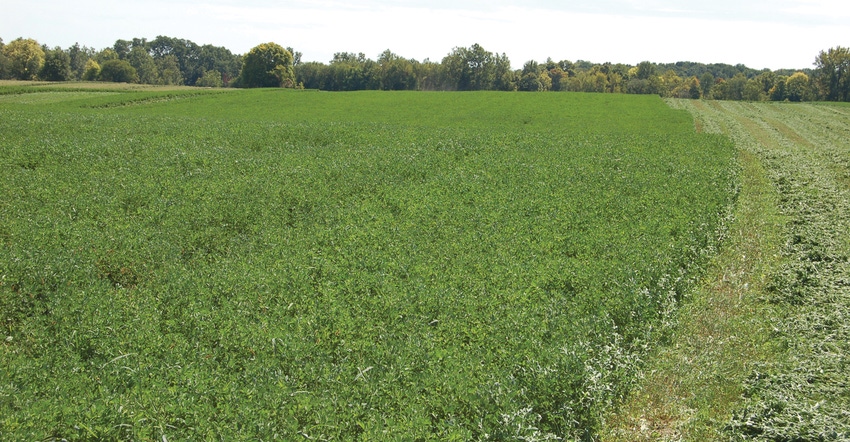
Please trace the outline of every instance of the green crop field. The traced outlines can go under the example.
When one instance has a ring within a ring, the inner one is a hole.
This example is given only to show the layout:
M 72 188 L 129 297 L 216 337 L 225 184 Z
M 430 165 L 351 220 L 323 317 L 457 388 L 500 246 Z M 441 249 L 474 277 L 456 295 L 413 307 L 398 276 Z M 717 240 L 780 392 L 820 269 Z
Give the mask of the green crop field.
M 650 96 L 494 93 L 328 93 L 305 91 L 108 90 L 38 85 L 0 87 L 0 433 L 5 440 L 208 440 L 497 440 L 594 439 L 608 413 L 635 384 L 646 351 L 666 338 L 676 306 L 709 261 L 736 194 L 736 149 L 725 136 L 695 132 L 692 116 Z

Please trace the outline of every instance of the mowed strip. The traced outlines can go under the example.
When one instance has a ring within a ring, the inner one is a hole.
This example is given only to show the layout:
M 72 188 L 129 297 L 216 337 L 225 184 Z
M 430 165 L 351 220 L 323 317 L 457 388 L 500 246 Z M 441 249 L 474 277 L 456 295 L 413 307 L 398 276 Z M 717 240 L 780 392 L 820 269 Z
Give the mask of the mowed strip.
M 678 323 L 667 344 L 658 349 L 645 369 L 644 379 L 618 412 L 609 417 L 603 440 L 614 441 L 702 440 L 718 439 L 722 424 L 718 424 L 740 401 L 744 380 L 758 363 L 772 360 L 778 352 L 776 342 L 771 339 L 771 324 L 767 319 L 776 316 L 775 308 L 761 301 L 764 294 L 768 276 L 778 266 L 784 219 L 777 211 L 778 195 L 772 187 L 760 162 L 755 155 L 746 150 L 740 150 L 740 191 L 735 212 L 721 249 L 697 289 L 687 298 L 678 315 Z M 705 127 L 717 127 L 719 123 L 699 114 L 694 123 L 698 130 Z M 686 104 L 692 109 L 707 111 L 704 102 L 679 101 L 678 105 Z
M 772 240 L 748 246 L 733 234 L 719 258 L 718 275 L 727 273 L 724 268 L 742 265 L 744 283 L 731 291 L 709 282 L 697 293 L 692 305 L 683 309 L 681 331 L 651 365 L 645 384 L 626 405 L 623 412 L 612 420 L 612 433 L 626 439 L 675 440 L 844 440 L 850 435 L 847 396 L 848 312 L 850 308 L 848 281 L 848 163 L 850 119 L 845 106 L 676 101 L 673 105 L 691 110 L 701 128 L 730 135 L 741 150 L 742 186 L 735 226 L 743 226 L 747 236 L 763 236 Z M 689 364 L 702 341 L 699 332 L 703 317 L 714 317 L 717 325 L 728 323 L 728 312 L 702 309 L 736 293 L 744 303 L 734 310 L 732 315 L 750 319 L 721 335 L 711 335 L 719 359 L 703 358 L 699 364 Z M 767 196 L 756 211 L 748 210 L 754 190 Z M 739 350 L 728 344 L 743 336 L 752 343 Z M 754 258 L 757 267 L 743 265 Z

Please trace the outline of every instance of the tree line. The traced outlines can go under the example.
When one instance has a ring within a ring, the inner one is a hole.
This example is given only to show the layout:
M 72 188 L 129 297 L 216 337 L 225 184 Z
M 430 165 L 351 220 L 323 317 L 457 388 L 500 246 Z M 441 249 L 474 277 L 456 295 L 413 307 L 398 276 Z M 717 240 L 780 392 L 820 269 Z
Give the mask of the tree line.
M 337 52 L 328 63 L 301 61 L 302 53 L 273 43 L 260 44 L 244 55 L 234 54 L 226 48 L 197 44 L 188 40 L 159 36 L 150 41 L 145 39 L 117 40 L 112 47 L 98 50 L 77 44 L 67 49 L 42 45 L 31 39 L 20 38 L 6 44 L 0 38 L 0 79 L 60 81 L 101 81 L 210 87 L 296 87 L 331 91 L 392 90 L 470 91 L 477 90 L 522 91 L 562 91 L 643 94 L 655 94 L 665 97 L 760 101 L 809 101 L 813 100 L 850 101 L 850 49 L 838 46 L 818 53 L 813 69 L 761 71 L 738 65 L 681 62 L 669 64 L 642 62 L 636 65 L 561 60 L 527 61 L 521 69 L 513 70 L 508 55 L 490 52 L 476 43 L 469 47 L 456 47 L 440 61 L 407 59 L 386 49 L 374 61 L 362 53 Z
M 232 80 L 238 76 L 242 67 L 242 57 L 232 53 L 226 48 L 209 45 L 202 46 L 188 40 L 159 36 L 153 40 L 135 38 L 131 40 L 117 40 L 112 47 L 99 50 L 77 44 L 65 49 L 58 47 L 51 48 L 32 39 L 20 38 L 6 44 L 0 38 L 0 79 L 38 80 L 49 81 L 98 81 L 136 83 L 160 85 L 181 85 L 218 87 L 231 86 Z

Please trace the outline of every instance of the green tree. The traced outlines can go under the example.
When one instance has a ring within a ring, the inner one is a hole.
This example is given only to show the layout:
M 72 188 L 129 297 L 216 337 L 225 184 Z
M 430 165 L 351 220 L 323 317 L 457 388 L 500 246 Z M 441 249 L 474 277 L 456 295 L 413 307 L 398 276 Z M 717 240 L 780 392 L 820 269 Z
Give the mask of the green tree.
M 304 62 L 294 67 L 296 75 L 296 81 L 305 88 L 310 89 L 323 89 L 323 86 L 328 66 L 319 62 Z
M 656 75 L 656 68 L 654 64 L 648 61 L 643 62 L 639 63 L 635 72 L 635 77 L 640 80 L 648 80 Z
M 710 91 L 716 80 L 714 76 L 711 72 L 706 71 L 700 76 L 699 80 L 701 87 L 701 93 L 703 97 L 710 97 Z
M 496 55 L 486 50 L 477 43 L 468 48 L 457 47 L 442 60 L 443 69 L 446 84 L 449 88 L 462 91 L 473 90 L 490 90 L 509 87 L 505 80 L 510 78 L 510 64 L 506 54 Z
M 157 83 L 163 85 L 179 85 L 184 84 L 184 81 L 177 57 L 171 53 L 155 60 L 160 75 Z
M 414 70 L 418 80 L 419 89 L 429 91 L 440 90 L 444 90 L 448 89 L 446 77 L 444 74 L 444 66 L 440 63 L 435 62 L 425 59 L 424 61 L 415 65 Z
M 748 81 L 745 75 L 741 73 L 737 73 L 732 78 L 727 81 L 727 95 L 725 99 L 730 100 L 743 100 L 744 96 L 744 90 Z
M 335 53 L 333 59 L 327 69 L 324 82 L 324 87 L 328 90 L 342 91 L 361 90 L 373 90 L 381 88 L 381 68 L 380 64 L 367 58 L 363 53 L 354 54 L 354 53 L 343 52 L 341 53 Z
M 175 57 L 179 66 L 180 76 L 186 85 L 194 85 L 198 78 L 200 78 L 206 70 L 214 68 L 213 66 L 206 68 L 203 65 L 202 48 L 192 41 L 164 36 L 158 36 L 153 40 L 144 44 L 156 61 L 158 61 L 171 55 Z M 170 75 L 169 81 L 175 79 L 177 75 Z
M 78 42 L 67 50 L 71 63 L 72 79 L 82 79 L 85 72 L 87 63 L 92 57 L 94 53 L 92 49 L 85 47 L 81 47 Z
M 221 73 L 215 70 L 211 70 L 204 73 L 202 77 L 196 81 L 195 85 L 201 87 L 219 88 L 223 86 L 222 75 Z
M 747 101 L 765 101 L 768 97 L 768 93 L 765 93 L 763 89 L 763 84 L 760 78 L 756 77 L 747 81 L 744 88 L 743 95 L 743 99 Z
M 71 57 L 62 48 L 58 47 L 53 49 L 46 51 L 44 64 L 39 74 L 39 78 L 48 81 L 67 81 L 72 79 L 73 75 L 71 68 Z
M 518 91 L 534 92 L 543 90 L 543 86 L 540 81 L 540 75 L 534 72 L 529 72 L 521 76 L 518 86 Z
M 495 78 L 495 81 L 492 87 L 493 89 L 503 91 L 515 91 L 517 88 L 516 84 L 517 79 L 514 73 L 511 69 L 510 60 L 504 53 L 500 54 L 494 54 L 493 59 L 493 66 Z M 551 77 L 549 77 L 549 89 L 551 89 Z M 544 83 L 548 80 L 541 79 Z
M 111 48 L 106 48 L 98 52 L 94 57 L 98 63 L 102 66 L 105 62 L 113 60 L 120 60 L 119 55 L 116 51 Z
M 656 66 L 648 60 L 640 63 L 635 67 L 629 70 L 628 75 L 629 79 L 626 87 L 627 93 L 640 94 L 661 94 L 664 90 L 664 86 L 661 78 L 656 73 Z
M 710 90 L 710 98 L 717 100 L 723 100 L 727 99 L 728 89 L 728 83 L 725 78 L 718 78 L 713 85 Z
M 5 54 L 3 48 L 4 50 L 5 45 L 2 38 L 0 38 L 0 80 L 7 79 L 9 74 L 8 59 Z
M 133 43 L 129 41 L 118 39 L 114 44 L 112 49 L 117 55 L 119 59 L 126 59 L 130 52 L 132 47 L 133 47 Z
M 147 84 L 156 84 L 159 79 L 159 71 L 153 58 L 147 50 L 142 46 L 133 46 L 126 56 L 126 60 L 136 71 L 138 75 L 140 83 Z
M 815 63 L 816 68 L 815 73 L 815 82 L 823 98 L 829 101 L 850 101 L 850 49 L 838 46 L 827 51 L 821 51 L 817 57 Z
M 101 67 L 99 78 L 100 81 L 122 83 L 138 83 L 139 79 L 136 69 L 125 60 L 107 60 Z
M 415 90 L 417 87 L 417 80 L 414 71 L 414 63 L 393 53 L 388 49 L 379 56 L 377 62 L 380 67 L 381 75 L 381 89 L 386 90 Z
M 205 45 L 200 47 L 200 54 L 199 65 L 203 71 L 202 76 L 211 71 L 217 71 L 221 74 L 222 86 L 226 87 L 229 86 L 230 82 L 238 77 L 242 64 L 241 57 L 232 53 L 227 48 L 209 45 Z
M 40 72 L 45 60 L 45 54 L 43 49 L 36 40 L 19 38 L 2 47 L 6 60 L 10 78 L 22 80 L 33 80 Z
M 540 64 L 533 60 L 531 60 L 526 62 L 523 66 L 522 73 L 522 77 L 530 73 L 535 74 L 535 75 L 541 73 L 541 69 Z
M 239 86 L 251 88 L 262 87 L 295 87 L 295 77 L 293 67 L 293 57 L 290 52 L 278 44 L 271 42 L 258 45 L 253 48 L 244 56 L 242 70 L 238 80 Z

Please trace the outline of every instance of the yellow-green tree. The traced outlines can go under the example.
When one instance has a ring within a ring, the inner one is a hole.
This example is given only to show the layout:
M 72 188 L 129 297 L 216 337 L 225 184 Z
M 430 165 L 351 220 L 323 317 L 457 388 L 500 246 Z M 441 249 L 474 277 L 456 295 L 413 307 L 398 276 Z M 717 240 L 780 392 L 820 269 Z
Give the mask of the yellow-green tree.
M 810 83 L 809 78 L 804 72 L 797 72 L 786 79 L 785 84 L 786 82 L 785 92 L 786 98 L 790 101 L 796 102 L 808 100 L 810 95 Z
M 702 89 L 699 80 L 696 76 L 692 76 L 686 79 L 681 79 L 672 91 L 670 96 L 677 98 L 700 99 Z
M 34 80 L 42 68 L 45 60 L 45 54 L 38 42 L 32 39 L 28 39 L 18 38 L 3 47 L 3 55 L 6 57 L 8 70 L 11 77 L 20 80 Z
M 96 81 L 99 77 L 101 68 L 98 62 L 91 58 L 86 61 L 84 71 L 82 76 L 82 80 L 87 81 Z

